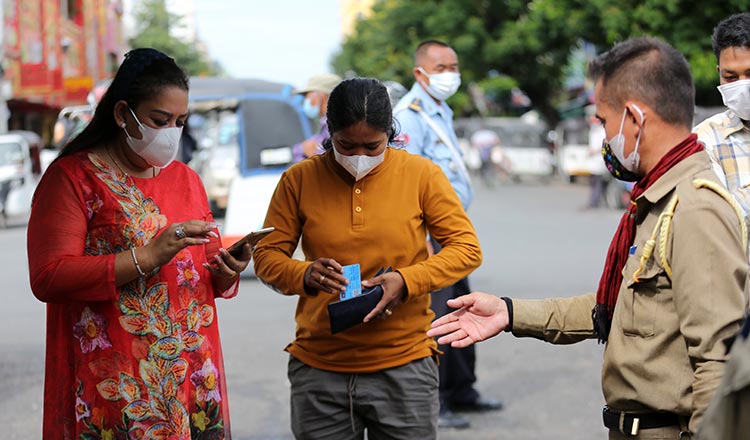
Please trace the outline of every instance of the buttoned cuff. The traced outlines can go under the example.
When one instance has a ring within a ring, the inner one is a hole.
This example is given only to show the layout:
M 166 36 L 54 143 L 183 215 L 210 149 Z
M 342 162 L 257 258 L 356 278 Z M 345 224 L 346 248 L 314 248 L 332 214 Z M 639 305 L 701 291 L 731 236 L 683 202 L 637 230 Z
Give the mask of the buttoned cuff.
M 312 266 L 313 262 L 309 261 L 303 261 L 293 260 L 295 265 L 291 268 L 293 280 L 290 285 L 294 286 L 294 293 L 295 293 L 301 296 L 315 296 L 319 293 L 317 290 L 305 288 L 305 275 L 308 269 Z
M 419 293 L 427 290 L 428 283 L 427 280 L 421 280 L 419 276 L 419 269 L 414 267 L 410 268 L 408 267 L 394 270 L 401 275 L 404 281 L 405 289 L 403 300 L 405 303 L 413 296 Z

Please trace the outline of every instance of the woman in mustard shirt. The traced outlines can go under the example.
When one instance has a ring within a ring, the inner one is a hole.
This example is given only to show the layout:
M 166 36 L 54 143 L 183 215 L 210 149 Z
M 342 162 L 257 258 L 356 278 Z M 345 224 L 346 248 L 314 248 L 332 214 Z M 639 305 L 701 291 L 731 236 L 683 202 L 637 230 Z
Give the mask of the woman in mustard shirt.
M 389 146 L 396 135 L 387 89 L 380 81 L 370 78 L 356 78 L 343 81 L 330 94 L 327 116 L 330 133 L 326 153 L 295 164 L 283 174 L 270 203 L 264 226 L 277 228 L 258 245 L 254 253 L 256 275 L 282 294 L 298 296 L 296 339 L 285 348 L 290 354 L 288 374 L 291 385 L 292 431 L 297 439 L 363 439 L 366 431 L 369 439 L 435 439 L 438 411 L 438 379 L 435 341 L 425 335 L 434 316 L 429 307 L 431 291 L 453 284 L 481 265 L 481 252 L 475 231 L 452 187 L 439 167 L 426 159 Z M 383 296 L 358 325 L 333 334 L 327 305 L 338 301 L 349 280 L 343 276 L 343 265 L 360 264 L 363 289 L 382 286 Z M 426 246 L 428 232 L 444 247 L 441 252 L 429 258 Z M 305 261 L 291 258 L 301 240 Z M 392 271 L 375 276 L 380 268 L 393 267 Z

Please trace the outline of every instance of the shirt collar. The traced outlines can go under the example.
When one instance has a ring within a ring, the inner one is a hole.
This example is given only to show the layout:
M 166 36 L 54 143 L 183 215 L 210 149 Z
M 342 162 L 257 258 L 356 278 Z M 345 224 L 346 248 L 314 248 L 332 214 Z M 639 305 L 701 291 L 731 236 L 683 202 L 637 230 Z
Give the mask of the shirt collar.
M 692 175 L 701 169 L 710 167 L 710 163 L 708 155 L 703 150 L 688 157 L 681 161 L 669 170 L 648 188 L 640 198 L 636 201 L 641 209 L 641 204 L 647 201 L 651 204 L 655 204 L 668 194 L 684 179 L 686 175 Z
M 740 131 L 746 128 L 742 121 L 736 113 L 729 108 L 724 114 L 727 119 L 727 123 L 723 124 L 724 130 L 722 134 L 726 137 L 738 131 Z

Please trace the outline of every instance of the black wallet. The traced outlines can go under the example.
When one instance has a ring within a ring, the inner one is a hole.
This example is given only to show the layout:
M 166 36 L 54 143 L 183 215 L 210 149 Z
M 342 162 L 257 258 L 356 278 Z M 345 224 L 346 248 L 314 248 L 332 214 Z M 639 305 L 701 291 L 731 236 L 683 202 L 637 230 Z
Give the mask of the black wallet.
M 346 330 L 358 324 L 362 323 L 365 316 L 372 311 L 381 299 L 383 295 L 383 288 L 379 284 L 363 291 L 361 295 L 349 299 L 328 304 L 331 332 L 333 334 Z M 381 268 L 374 276 L 378 276 L 392 271 L 391 266 L 385 269 Z

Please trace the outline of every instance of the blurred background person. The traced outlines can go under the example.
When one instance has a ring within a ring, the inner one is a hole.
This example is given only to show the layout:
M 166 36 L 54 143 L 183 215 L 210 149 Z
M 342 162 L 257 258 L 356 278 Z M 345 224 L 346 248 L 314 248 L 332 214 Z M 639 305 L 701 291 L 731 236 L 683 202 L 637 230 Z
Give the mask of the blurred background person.
M 744 211 L 747 218 L 750 212 L 750 161 L 746 160 L 750 153 L 750 13 L 746 12 L 730 16 L 720 22 L 713 31 L 712 44 L 717 63 L 717 71 L 720 79 L 718 88 L 727 110 L 707 119 L 693 129 L 705 145 L 716 172 L 724 182 Z
M 309 119 L 318 121 L 319 127 L 318 132 L 302 142 L 293 146 L 293 162 L 295 163 L 312 156 L 325 152 L 323 145 L 324 141 L 330 137 L 328 129 L 326 116 L 329 96 L 331 92 L 341 81 L 341 77 L 334 74 L 325 73 L 310 77 L 305 87 L 297 90 L 293 93 L 304 95 L 303 107 L 303 111 Z
M 500 146 L 500 139 L 498 135 L 491 130 L 485 129 L 480 129 L 473 133 L 470 138 L 471 147 L 477 151 L 481 162 L 479 170 L 480 176 L 487 187 L 492 188 L 497 177 L 497 168 L 502 165 L 496 165 L 493 159 L 499 156 L 501 161 L 505 158 Z M 495 148 L 500 149 L 499 152 L 494 152 Z
M 197 141 L 192 131 L 190 121 L 191 118 L 187 118 L 184 122 L 182 134 L 180 138 L 179 147 L 178 160 L 186 164 L 192 160 L 194 152 L 198 149 Z
M 429 159 L 439 166 L 450 182 L 466 212 L 473 198 L 473 190 L 470 176 L 459 148 L 453 125 L 453 112 L 446 102 L 458 89 L 461 83 L 457 53 L 446 43 L 434 40 L 420 42 L 415 51 L 413 72 L 415 82 L 410 91 L 402 97 L 394 110 L 394 114 L 400 126 L 399 140 L 409 152 Z M 440 394 L 441 402 L 439 426 L 449 428 L 466 428 L 471 424 L 467 418 L 453 412 L 453 410 L 477 411 L 496 410 L 503 407 L 498 400 L 483 397 L 473 386 L 476 380 L 475 371 L 475 347 L 459 349 L 444 345 L 439 347 L 443 354 L 440 363 Z M 468 278 L 463 278 L 453 285 L 432 293 L 432 309 L 439 318 L 450 311 L 446 305 L 446 299 L 457 297 L 470 291 Z M 441 246 L 430 234 L 430 246 L 437 255 L 440 251 Z
M 607 187 L 611 179 L 605 163 L 602 157 L 602 143 L 606 136 L 604 128 L 598 118 L 591 116 L 589 121 L 587 166 L 589 173 L 589 200 L 584 208 L 589 209 L 594 209 L 598 208 L 602 205 L 606 205 L 606 196 Z

